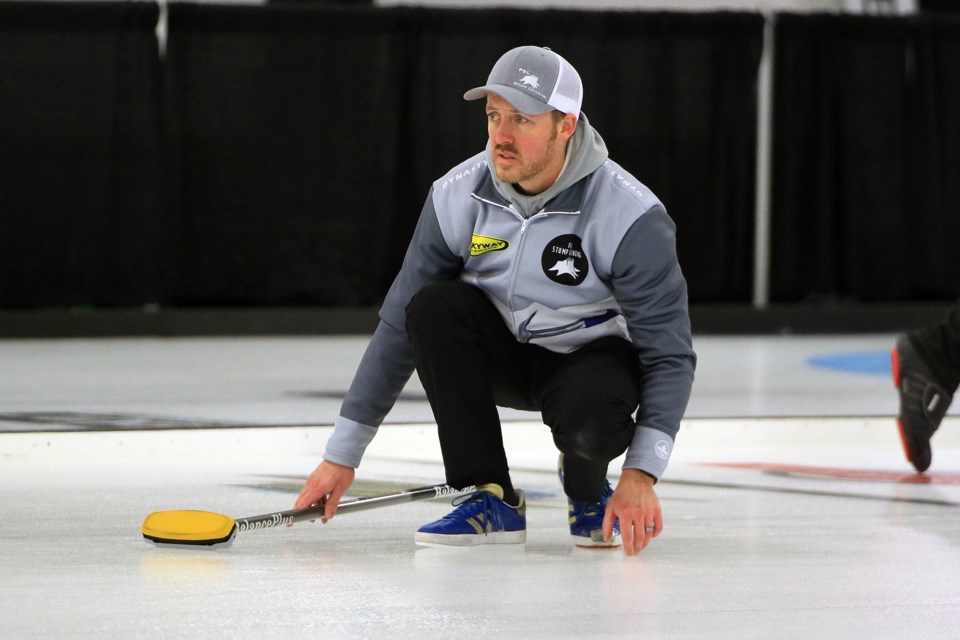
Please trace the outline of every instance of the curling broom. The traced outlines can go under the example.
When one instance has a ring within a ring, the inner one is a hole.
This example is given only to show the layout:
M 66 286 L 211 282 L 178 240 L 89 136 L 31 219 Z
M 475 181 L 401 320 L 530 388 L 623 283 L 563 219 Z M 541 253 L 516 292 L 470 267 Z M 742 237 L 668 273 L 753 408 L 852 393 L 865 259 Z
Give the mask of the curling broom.
M 206 511 L 190 510 L 170 510 L 150 513 L 143 522 L 141 532 L 145 540 L 158 546 L 165 545 L 184 547 L 207 548 L 226 547 L 232 544 L 238 532 L 251 531 L 287 525 L 306 520 L 321 517 L 325 508 L 322 502 L 310 507 L 283 511 L 235 519 L 226 515 Z M 444 484 L 440 484 L 402 490 L 396 493 L 358 498 L 339 502 L 337 514 L 347 513 L 402 503 L 464 494 L 476 490 L 473 486 L 458 490 Z

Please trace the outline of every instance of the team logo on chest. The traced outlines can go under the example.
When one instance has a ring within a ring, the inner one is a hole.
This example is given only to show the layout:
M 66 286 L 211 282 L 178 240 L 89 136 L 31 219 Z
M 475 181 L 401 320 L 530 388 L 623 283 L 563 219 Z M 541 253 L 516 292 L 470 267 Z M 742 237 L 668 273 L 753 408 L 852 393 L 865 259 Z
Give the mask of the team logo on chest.
M 582 248 L 582 239 L 574 234 L 565 234 L 557 237 L 547 243 L 542 254 L 541 263 L 545 275 L 552 281 L 569 286 L 576 286 L 582 283 L 589 273 L 589 262 Z

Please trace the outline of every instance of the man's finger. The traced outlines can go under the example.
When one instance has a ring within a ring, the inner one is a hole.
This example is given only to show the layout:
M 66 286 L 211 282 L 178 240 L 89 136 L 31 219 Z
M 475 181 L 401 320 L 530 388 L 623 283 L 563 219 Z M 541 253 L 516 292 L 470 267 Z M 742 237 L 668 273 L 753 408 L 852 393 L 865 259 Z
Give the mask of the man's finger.
M 624 521 L 622 518 L 620 522 L 621 528 L 621 540 L 625 553 L 629 556 L 636 555 L 639 551 L 638 544 L 642 539 L 642 533 L 639 537 L 635 531 L 634 523 L 629 520 Z
M 613 534 L 613 527 L 616 517 L 614 510 L 608 505 L 604 515 L 602 526 L 604 541 L 609 541 Z
M 340 498 L 342 494 L 331 493 L 325 497 L 323 523 L 324 523 L 333 518 L 337 510 Z
M 655 531 L 655 527 L 648 526 L 649 523 L 644 519 L 645 524 L 642 525 L 642 534 L 641 541 L 639 545 L 639 551 L 645 549 L 653 538 L 653 535 Z
M 319 502 L 323 496 L 323 492 L 318 489 L 318 483 L 312 477 L 308 478 L 295 503 L 294 507 L 298 509 L 308 508 Z

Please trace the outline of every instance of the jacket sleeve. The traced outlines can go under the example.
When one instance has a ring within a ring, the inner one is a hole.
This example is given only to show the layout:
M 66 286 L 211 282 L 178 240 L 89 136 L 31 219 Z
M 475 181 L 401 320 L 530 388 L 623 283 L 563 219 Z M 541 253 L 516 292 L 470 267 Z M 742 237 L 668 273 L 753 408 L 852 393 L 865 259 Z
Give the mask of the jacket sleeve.
M 431 191 L 424 206 L 401 268 L 390 289 L 380 310 L 380 322 L 367 347 L 343 403 L 325 450 L 324 459 L 341 465 L 358 467 L 363 454 L 415 369 L 413 351 L 405 326 L 406 308 L 413 296 L 427 283 L 456 278 L 462 269 L 462 260 L 450 250 L 441 232 Z
M 676 254 L 675 225 L 659 203 L 647 211 L 631 226 L 622 239 L 613 260 L 613 284 L 615 296 L 627 322 L 631 340 L 639 351 L 642 384 L 640 404 L 637 415 L 637 428 L 632 442 L 627 451 L 624 468 L 637 468 L 658 479 L 666 469 L 677 433 L 690 396 L 696 363 L 696 356 L 693 350 L 687 300 L 687 288 Z

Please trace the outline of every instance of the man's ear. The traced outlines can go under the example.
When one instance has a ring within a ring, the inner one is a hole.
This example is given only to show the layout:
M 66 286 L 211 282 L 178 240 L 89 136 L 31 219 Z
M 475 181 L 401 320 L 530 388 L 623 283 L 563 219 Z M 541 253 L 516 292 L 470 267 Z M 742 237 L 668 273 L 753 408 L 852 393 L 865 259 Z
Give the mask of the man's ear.
M 560 135 L 566 140 L 574 134 L 579 120 L 572 114 L 566 113 L 560 122 Z

